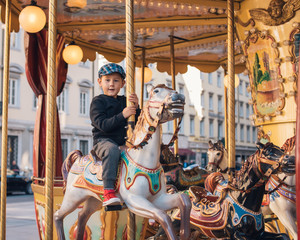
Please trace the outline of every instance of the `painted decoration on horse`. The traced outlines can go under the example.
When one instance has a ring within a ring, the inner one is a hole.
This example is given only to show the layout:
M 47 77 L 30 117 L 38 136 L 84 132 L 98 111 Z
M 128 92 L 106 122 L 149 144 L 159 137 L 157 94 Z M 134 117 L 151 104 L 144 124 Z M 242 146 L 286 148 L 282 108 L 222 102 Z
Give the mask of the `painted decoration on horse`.
M 279 234 L 264 232 L 264 225 L 263 216 L 260 209 L 265 189 L 265 184 L 272 173 L 279 173 L 283 172 L 290 173 L 295 173 L 295 157 L 285 154 L 283 150 L 271 143 L 264 144 L 259 144 L 256 153 L 249 157 L 235 177 L 232 182 L 228 183 L 220 172 L 214 173 L 209 175 L 206 180 L 205 185 L 212 193 L 199 187 L 190 187 L 192 206 L 190 222 L 194 226 L 203 234 L 209 237 L 214 238 L 247 239 L 289 239 L 286 234 Z M 180 219 L 180 213 L 176 212 L 174 219 Z
M 279 219 L 293 237 L 295 239 L 297 239 L 296 213 L 296 209 L 295 198 L 296 194 L 295 187 L 295 179 L 294 168 L 295 167 L 291 166 L 292 169 L 287 169 L 291 173 L 272 174 L 269 180 L 266 184 L 266 193 L 263 198 L 262 207 L 262 211 L 264 215 L 269 215 L 273 213 L 277 215 Z M 222 172 L 226 171 L 228 165 L 227 156 L 227 152 L 222 143 L 217 141 L 215 144 L 209 143 L 209 147 L 208 151 L 209 161 L 207 169 L 213 172 L 218 170 Z M 286 140 L 281 148 L 286 154 L 290 155 L 295 156 L 295 136 Z M 216 187 L 221 191 L 220 186 L 221 188 L 222 184 L 218 185 L 218 181 L 210 182 L 212 181 L 207 181 L 205 186 L 208 191 L 213 192 Z M 221 173 L 216 175 L 216 178 L 218 175 L 220 181 L 222 177 Z
M 190 233 L 190 228 L 188 219 L 190 215 L 191 203 L 188 196 L 183 193 L 167 194 L 166 189 L 165 176 L 159 161 L 160 157 L 161 135 L 161 131 L 160 124 L 182 117 L 184 110 L 185 99 L 183 95 L 163 85 L 159 85 L 151 89 L 149 101 L 145 105 L 139 117 L 138 121 L 131 137 L 128 141 L 128 145 L 125 151 L 121 155 L 122 157 L 120 166 L 118 179 L 119 183 L 118 188 L 120 197 L 124 202 L 128 210 L 141 217 L 154 219 L 159 222 L 166 232 L 169 239 L 176 239 L 176 234 L 173 228 L 171 220 L 166 211 L 177 208 L 180 209 L 182 217 L 180 235 L 181 239 L 189 239 Z M 82 210 L 78 213 L 77 230 L 77 239 L 83 239 L 86 223 L 91 215 L 97 210 L 102 208 L 102 182 L 96 170 L 101 171 L 100 163 L 99 165 L 92 156 L 83 156 L 76 151 L 68 155 L 70 157 L 64 161 L 63 168 L 63 175 L 66 182 L 66 190 L 61 207 L 54 214 L 55 225 L 59 239 L 65 239 L 63 222 L 64 217 L 73 211 L 81 204 L 83 204 Z

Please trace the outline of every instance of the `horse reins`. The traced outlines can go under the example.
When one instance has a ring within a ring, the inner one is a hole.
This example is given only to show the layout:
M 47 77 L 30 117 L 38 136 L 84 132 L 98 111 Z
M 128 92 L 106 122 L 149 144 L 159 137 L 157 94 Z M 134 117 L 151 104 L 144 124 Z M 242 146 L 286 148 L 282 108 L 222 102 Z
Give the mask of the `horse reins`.
M 251 192 L 253 188 L 256 188 L 262 186 L 265 181 L 269 178 L 273 171 L 277 169 L 280 165 L 280 164 L 283 160 L 284 154 L 280 157 L 279 161 L 275 161 L 267 159 L 261 157 L 262 152 L 261 151 L 258 157 L 256 154 L 254 161 L 256 160 L 259 164 L 259 169 L 254 169 L 254 170 L 259 177 L 260 174 L 260 180 L 253 186 L 248 189 L 244 190 L 239 189 L 234 187 L 229 183 L 228 182 L 227 188 L 232 189 L 230 190 L 238 191 L 243 193 L 247 193 Z M 263 175 L 262 172 L 260 168 L 260 163 L 265 163 L 271 165 L 272 165 Z
M 129 148 L 137 149 L 142 148 L 146 145 L 152 136 L 155 132 L 159 123 L 162 118 L 163 114 L 162 114 L 166 106 L 166 104 L 152 101 L 148 101 L 146 110 L 148 110 L 144 112 L 147 123 L 151 126 L 148 127 L 148 131 L 145 136 L 143 140 L 137 145 L 135 145 L 132 143 L 128 141 L 126 141 L 126 146 Z M 172 146 L 174 143 L 177 138 L 178 140 L 178 133 L 180 129 L 180 124 L 182 120 L 181 116 L 180 119 L 176 129 L 168 145 L 165 146 Z M 149 109 L 150 108 L 159 108 L 157 115 L 158 115 L 158 118 L 154 119 L 150 116 Z M 142 110 L 141 115 L 142 117 L 143 111 L 143 110 Z M 166 98 L 170 96 L 168 94 L 168 96 Z

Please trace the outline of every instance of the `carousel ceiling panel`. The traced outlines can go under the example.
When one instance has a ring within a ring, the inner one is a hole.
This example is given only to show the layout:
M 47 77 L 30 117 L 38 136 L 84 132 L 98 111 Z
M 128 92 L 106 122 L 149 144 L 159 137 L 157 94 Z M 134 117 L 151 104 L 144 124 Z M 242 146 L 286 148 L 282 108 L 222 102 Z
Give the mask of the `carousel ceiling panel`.
M 226 42 L 227 36 L 227 18 L 226 13 L 227 1 L 207 0 L 200 1 L 196 0 L 136 0 L 134 3 L 134 25 L 135 53 L 137 61 L 137 67 L 141 60 L 142 48 L 145 48 L 147 62 L 163 62 L 160 68 L 169 72 L 169 66 L 165 63 L 170 61 L 170 35 L 174 36 L 174 47 L 175 51 L 176 65 L 193 64 L 198 66 L 209 63 L 213 68 L 217 68 L 223 63 L 227 56 Z M 125 52 L 126 44 L 125 39 L 126 35 L 125 24 L 125 0 L 87 0 L 87 4 L 83 9 L 68 7 L 68 0 L 57 0 L 57 31 L 65 36 L 67 42 L 73 40 L 84 49 L 84 59 L 94 60 L 97 52 L 103 55 L 110 61 L 121 61 L 125 56 Z M 26 6 L 30 4 L 31 0 L 12 0 L 12 30 L 17 31 L 19 30 L 17 19 L 20 11 Z M 47 16 L 49 0 L 37 0 L 37 4 L 45 10 Z M 235 1 L 235 9 L 239 9 L 239 1 Z M 0 4 L 5 6 L 5 0 L 0 0 Z M 181 72 L 186 67 L 181 67 L 181 71 L 176 68 L 176 72 Z M 2 7 L 1 16 L 3 21 L 4 12 Z

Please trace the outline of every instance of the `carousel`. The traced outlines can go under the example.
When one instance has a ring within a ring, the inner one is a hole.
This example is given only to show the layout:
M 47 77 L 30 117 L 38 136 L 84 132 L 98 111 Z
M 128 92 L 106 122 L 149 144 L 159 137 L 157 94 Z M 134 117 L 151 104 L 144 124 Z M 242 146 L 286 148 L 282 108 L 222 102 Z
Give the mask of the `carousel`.
M 251 0 L 105 0 L 0 0 L 1 20 L 5 26 L 1 168 L 1 222 L 0 239 L 6 239 L 6 197 L 7 141 L 9 61 L 10 32 L 19 32 L 20 26 L 27 32 L 25 39 L 27 80 L 38 99 L 38 105 L 34 132 L 33 161 L 34 166 L 32 187 L 34 194 L 36 218 L 40 239 L 145 239 L 149 237 L 148 218 L 154 219 L 163 227 L 168 239 L 176 239 L 176 232 L 166 211 L 177 208 L 172 219 L 181 220 L 180 239 L 190 239 L 190 228 L 199 230 L 196 239 L 202 239 L 203 235 L 210 238 L 251 239 L 297 239 L 297 219 L 300 215 L 296 210 L 296 197 L 300 190 L 297 184 L 299 164 L 295 156 L 299 156 L 300 150 L 298 143 L 299 118 L 297 88 L 299 77 L 300 29 L 300 0 L 269 0 L 265 1 Z M 82 156 L 76 151 L 72 153 L 73 161 L 68 170 L 68 184 L 64 186 L 65 177 L 61 171 L 63 164 L 59 123 L 55 98 L 62 92 L 69 64 L 76 64 L 81 61 L 94 61 L 98 52 L 109 61 L 117 63 L 126 59 L 126 95 L 133 93 L 136 87 L 144 87 L 147 64 L 156 63 L 158 71 L 172 75 L 173 90 L 159 85 L 151 91 L 152 101 L 141 102 L 144 112 L 138 125 L 140 132 L 134 128 L 134 117 L 128 120 L 128 143 L 122 158 L 120 193 L 125 203 L 120 209 L 105 209 L 101 207 L 102 186 L 95 180 L 91 183 L 86 181 L 82 169 L 95 162 L 91 156 Z M 172 139 L 175 155 L 178 150 L 177 133 L 184 106 L 184 97 L 175 92 L 175 74 L 186 72 L 188 64 L 204 72 L 212 72 L 223 66 L 229 85 L 224 90 L 225 98 L 225 147 L 210 143 L 211 156 L 217 158 L 216 152 L 226 152 L 218 163 L 228 168 L 228 180 L 223 179 L 219 173 L 207 178 L 206 190 L 193 187 L 189 190 L 190 199 L 185 193 L 167 194 L 163 171 L 159 164 L 160 123 L 173 120 L 175 132 Z M 251 104 L 253 108 L 252 123 L 257 127 L 259 144 L 257 153 L 246 164 L 240 173 L 235 174 L 235 74 L 243 72 L 248 74 L 250 80 Z M 269 192 L 269 210 L 277 214 L 281 223 L 288 231 L 288 235 L 280 233 L 267 233 L 261 209 L 264 192 Z M 136 182 L 130 183 L 127 171 L 131 165 L 138 166 L 139 179 L 148 179 L 149 192 L 139 196 L 133 189 L 146 188 Z M 156 162 L 140 161 L 139 156 L 147 156 L 147 151 L 155 152 Z M 142 82 L 135 87 L 135 67 L 140 67 Z M 78 200 L 76 204 L 72 202 L 74 194 L 85 200 Z M 253 184 L 249 186 L 244 178 L 247 174 Z M 208 190 L 217 195 L 208 197 Z M 157 102 L 156 106 L 151 106 L 151 102 Z M 278 211 L 280 206 L 287 207 Z

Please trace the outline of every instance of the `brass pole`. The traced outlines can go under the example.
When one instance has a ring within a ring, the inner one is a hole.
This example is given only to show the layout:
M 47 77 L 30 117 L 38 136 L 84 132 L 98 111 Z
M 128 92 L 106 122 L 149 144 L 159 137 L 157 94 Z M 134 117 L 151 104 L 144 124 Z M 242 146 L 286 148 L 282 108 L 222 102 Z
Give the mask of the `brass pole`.
M 133 0 L 126 0 L 126 93 L 127 97 L 131 94 L 135 92 L 134 85 L 134 70 L 135 68 L 134 59 L 134 9 Z M 135 215 L 129 211 L 128 213 L 127 232 L 127 240 L 135 240 Z M 132 135 L 133 130 L 135 121 L 135 116 L 130 116 L 128 119 L 128 125 L 127 136 L 129 139 Z M 132 105 L 132 103 L 128 101 L 128 97 L 127 99 L 127 106 Z
M 172 87 L 175 91 L 176 90 L 175 73 L 175 62 L 174 39 L 173 35 L 170 35 L 170 49 L 171 65 L 171 69 L 172 83 Z M 177 155 L 178 153 L 178 140 L 175 140 L 174 145 L 174 154 Z M 177 119 L 174 119 L 173 124 L 174 128 L 174 132 L 176 130 L 177 126 Z
M 48 48 L 47 71 L 47 103 L 46 110 L 47 108 L 46 123 L 46 185 L 46 203 L 45 216 L 46 220 L 45 239 L 49 240 L 53 239 L 53 185 L 54 181 L 53 174 L 53 164 L 55 161 L 56 154 L 55 149 L 56 149 L 55 136 L 56 132 L 54 128 L 56 120 L 56 96 L 57 92 L 56 75 L 56 39 L 57 35 L 56 22 L 57 9 L 56 8 L 57 4 L 57 0 L 49 0 L 49 10 L 48 33 Z
M 135 92 L 134 85 L 134 25 L 133 20 L 134 16 L 133 7 L 133 0 L 126 0 L 126 95 L 128 96 L 133 93 Z M 133 128 L 134 128 L 135 116 L 130 116 L 128 119 L 128 129 L 127 133 L 129 139 L 132 134 Z M 133 105 L 130 103 L 127 97 L 127 106 Z
M 228 111 L 227 113 L 228 109 L 228 105 L 227 92 L 227 88 L 228 87 L 224 86 L 224 120 L 225 134 L 224 132 L 225 136 L 225 147 L 228 151 Z
M 144 89 L 145 73 L 145 67 L 146 63 L 145 54 L 145 48 L 142 48 L 142 67 L 141 65 L 142 69 L 141 67 L 142 72 L 141 85 L 141 92 L 140 107 L 142 110 L 143 106 L 144 93 Z
M 225 85 L 225 77 L 227 73 L 227 66 L 224 66 L 224 80 L 223 78 L 224 86 L 224 125 L 225 131 L 224 135 L 225 141 L 225 150 L 226 148 L 228 152 L 228 89 Z M 228 85 L 228 82 L 227 83 Z
M 228 147 L 229 156 L 228 160 L 229 180 L 231 182 L 235 168 L 235 86 L 234 71 L 235 73 L 234 64 L 234 7 L 233 0 L 227 0 L 228 23 L 228 65 L 229 87 L 229 94 L 228 98 L 229 98 L 228 124 L 228 138 L 229 142 Z
M 8 120 L 8 102 L 9 80 L 9 69 L 10 47 L 10 41 L 11 19 L 11 0 L 6 0 L 5 11 L 5 30 L 4 53 L 4 59 L 3 92 L 3 98 L 2 121 L 2 141 L 1 164 L 1 225 L 0 240 L 6 240 L 6 206 L 7 184 L 7 142 Z

